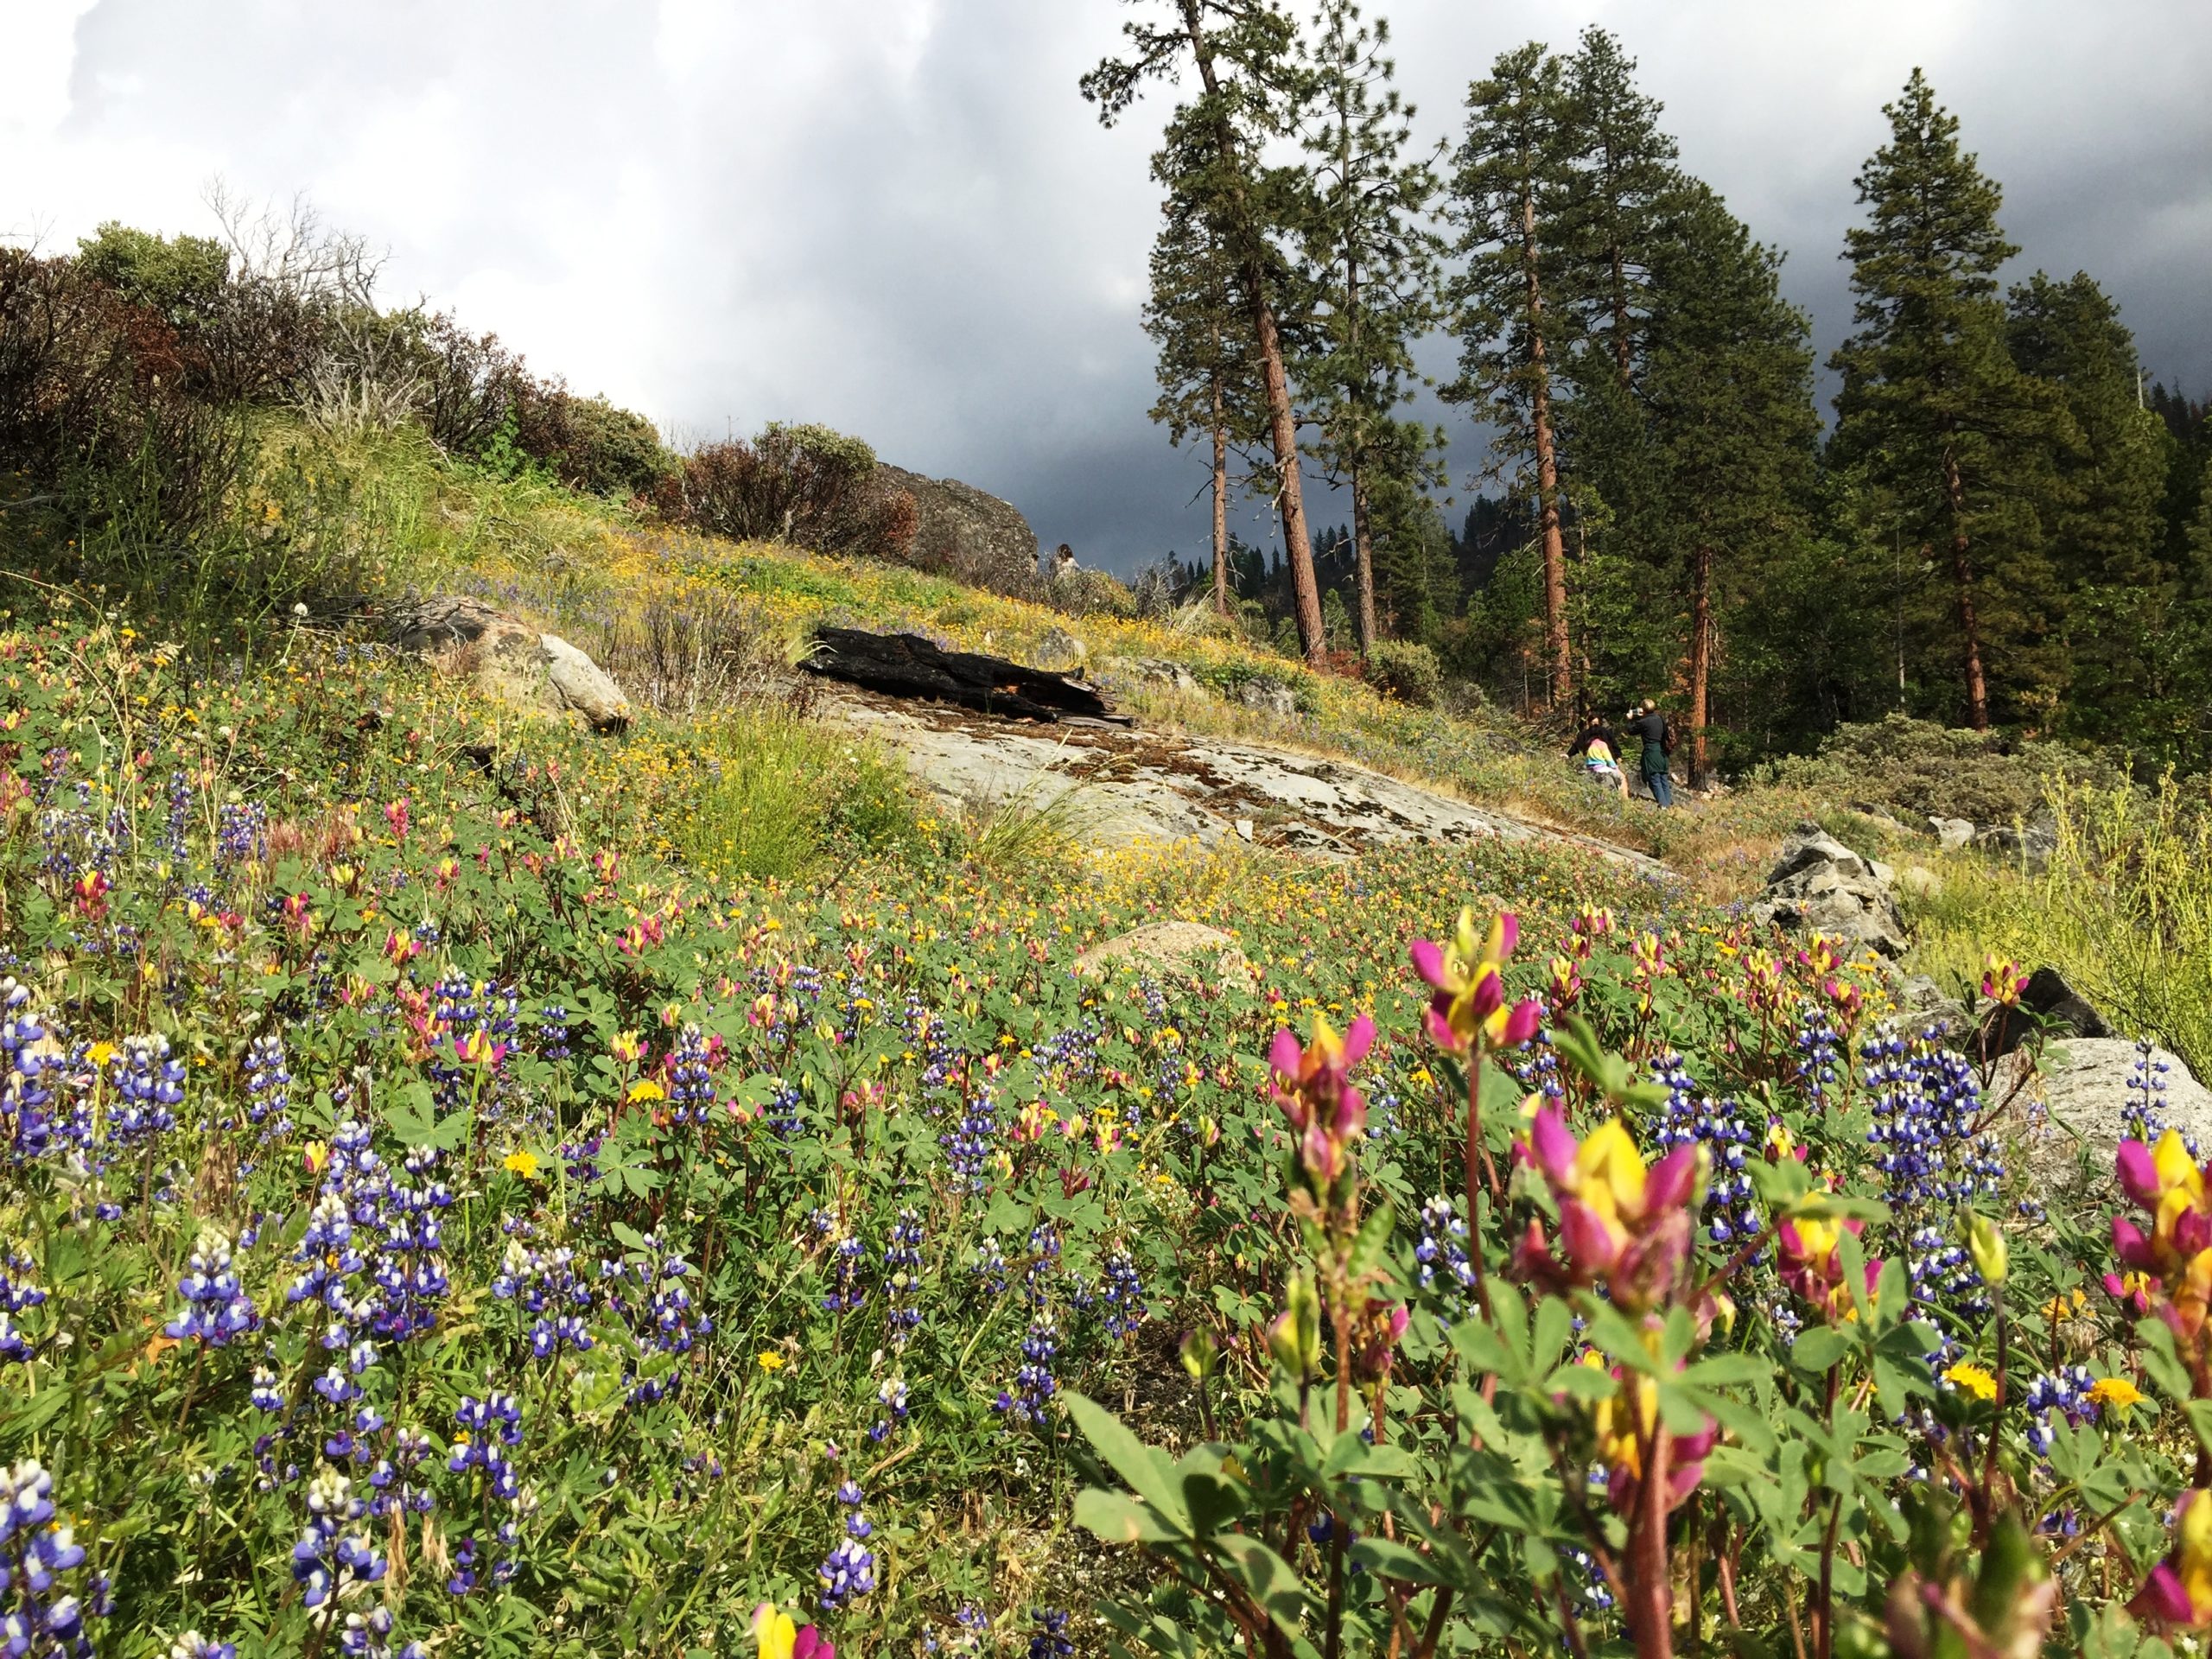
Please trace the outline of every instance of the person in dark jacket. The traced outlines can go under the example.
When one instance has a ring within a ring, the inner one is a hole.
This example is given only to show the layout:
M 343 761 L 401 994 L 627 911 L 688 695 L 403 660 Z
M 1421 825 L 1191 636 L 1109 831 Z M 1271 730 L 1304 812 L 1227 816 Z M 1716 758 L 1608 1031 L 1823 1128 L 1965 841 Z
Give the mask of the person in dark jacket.
M 1661 808 L 1671 807 L 1672 799 L 1668 722 L 1653 699 L 1646 698 L 1633 713 L 1626 731 L 1630 737 L 1640 740 L 1643 744 L 1640 767 L 1642 777 L 1655 801 Z
M 1605 788 L 1618 790 L 1624 800 L 1628 798 L 1628 783 L 1620 765 L 1621 746 L 1618 735 L 1602 717 L 1593 715 L 1568 751 L 1569 759 L 1582 758 L 1590 778 Z

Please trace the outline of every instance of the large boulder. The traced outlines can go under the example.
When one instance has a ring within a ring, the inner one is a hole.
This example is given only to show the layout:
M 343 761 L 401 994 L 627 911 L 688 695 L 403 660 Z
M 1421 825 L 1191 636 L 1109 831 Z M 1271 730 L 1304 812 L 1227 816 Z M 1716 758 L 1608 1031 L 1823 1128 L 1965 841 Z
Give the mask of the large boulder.
M 469 679 L 484 696 L 549 715 L 568 716 L 598 732 L 620 731 L 631 718 L 631 705 L 617 683 L 587 654 L 559 636 L 541 632 L 525 620 L 473 595 L 439 595 L 404 604 L 385 617 L 385 635 L 391 644 L 423 656 L 443 673 Z
M 2018 861 L 2030 874 L 2042 874 L 2058 845 L 2058 831 L 2055 816 L 2046 810 L 2018 826 L 1993 826 L 1977 830 L 1973 844 L 1986 852 Z
M 1970 821 L 1961 818 L 1930 816 L 1927 821 L 1930 833 L 1934 835 L 1943 849 L 1948 851 L 1960 850 L 1972 844 L 1976 836 L 1975 827 Z
M 1905 929 L 1891 893 L 1891 875 L 1888 867 L 1865 858 L 1809 823 L 1786 841 L 1759 898 L 1748 908 L 1754 922 L 1830 938 L 1892 957 L 1902 956 L 1908 945 Z
M 2212 1156 L 2212 1091 L 2196 1078 L 2183 1062 L 2165 1049 L 2113 1037 L 2060 1036 L 2040 1056 L 2037 1075 L 2027 1077 L 2027 1055 L 2016 1052 L 1999 1063 L 1987 1097 L 2005 1107 L 2015 1144 L 2024 1143 L 2030 1183 L 2037 1197 L 2077 1193 L 2088 1185 L 2101 1190 L 2113 1185 L 2114 1154 L 2120 1140 L 2142 1133 L 2145 1109 L 2159 1128 L 2178 1128 L 2203 1154 Z
M 1042 588 L 1037 536 L 1021 513 L 1010 504 L 958 480 L 932 479 L 894 467 L 880 464 L 874 476 L 887 484 L 909 492 L 916 504 L 918 528 L 907 558 L 918 567 L 946 574 L 963 582 L 1020 597 L 1037 597 Z
M 1075 959 L 1075 971 L 1087 976 L 1104 976 L 1122 964 L 1139 972 L 1203 972 L 1210 969 L 1218 979 L 1243 974 L 1248 961 L 1236 938 L 1224 931 L 1193 922 L 1172 920 L 1147 925 L 1090 948 Z
M 1287 719 L 1294 717 L 1297 712 L 1295 695 L 1289 685 L 1272 677 L 1260 676 L 1245 681 L 1239 689 L 1239 699 L 1244 706 L 1255 711 Z

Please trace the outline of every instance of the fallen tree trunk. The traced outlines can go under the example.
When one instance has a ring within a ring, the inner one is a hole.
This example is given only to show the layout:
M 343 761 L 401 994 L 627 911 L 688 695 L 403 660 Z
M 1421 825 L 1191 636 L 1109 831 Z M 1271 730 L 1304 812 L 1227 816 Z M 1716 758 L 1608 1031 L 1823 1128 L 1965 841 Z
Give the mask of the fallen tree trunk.
M 1094 688 L 1078 680 L 981 653 L 946 651 L 923 637 L 906 633 L 882 634 L 825 626 L 814 632 L 815 649 L 801 665 L 808 671 L 895 697 L 937 699 L 995 715 L 1051 722 L 1076 718 L 1128 725 Z

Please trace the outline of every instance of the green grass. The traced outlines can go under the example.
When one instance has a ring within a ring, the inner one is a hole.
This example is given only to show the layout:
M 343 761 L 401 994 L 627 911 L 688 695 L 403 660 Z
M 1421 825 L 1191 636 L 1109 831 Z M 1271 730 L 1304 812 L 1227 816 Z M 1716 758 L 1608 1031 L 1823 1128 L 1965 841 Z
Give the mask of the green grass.
M 788 881 L 818 874 L 837 855 L 887 852 L 920 837 L 919 818 L 901 768 L 869 740 L 780 710 L 753 709 L 704 723 L 698 734 L 705 759 L 697 787 L 671 839 L 683 861 L 715 874 Z
M 1993 952 L 2031 967 L 2054 966 L 2127 1034 L 2153 1037 L 2180 1056 L 2199 1076 L 2212 1075 L 2212 798 L 2201 782 L 2185 788 L 2169 777 L 2154 791 L 2056 786 L 2051 800 L 2058 827 L 2058 848 L 2039 875 L 1973 852 L 1942 860 L 1942 891 L 1912 906 L 1920 939 L 1914 963 L 1955 988 L 1979 985 L 1986 954 Z

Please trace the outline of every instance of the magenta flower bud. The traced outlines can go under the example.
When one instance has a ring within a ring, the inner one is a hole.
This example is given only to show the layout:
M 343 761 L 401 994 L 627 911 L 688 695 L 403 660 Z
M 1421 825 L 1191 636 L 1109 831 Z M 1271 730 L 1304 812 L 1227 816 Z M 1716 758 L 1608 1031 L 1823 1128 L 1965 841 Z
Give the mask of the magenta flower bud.
M 2119 1144 L 2115 1166 L 2120 1186 L 2128 1198 L 2139 1206 L 2155 1212 L 2159 1200 L 2159 1182 L 2150 1148 L 2140 1140 L 2128 1139 Z

